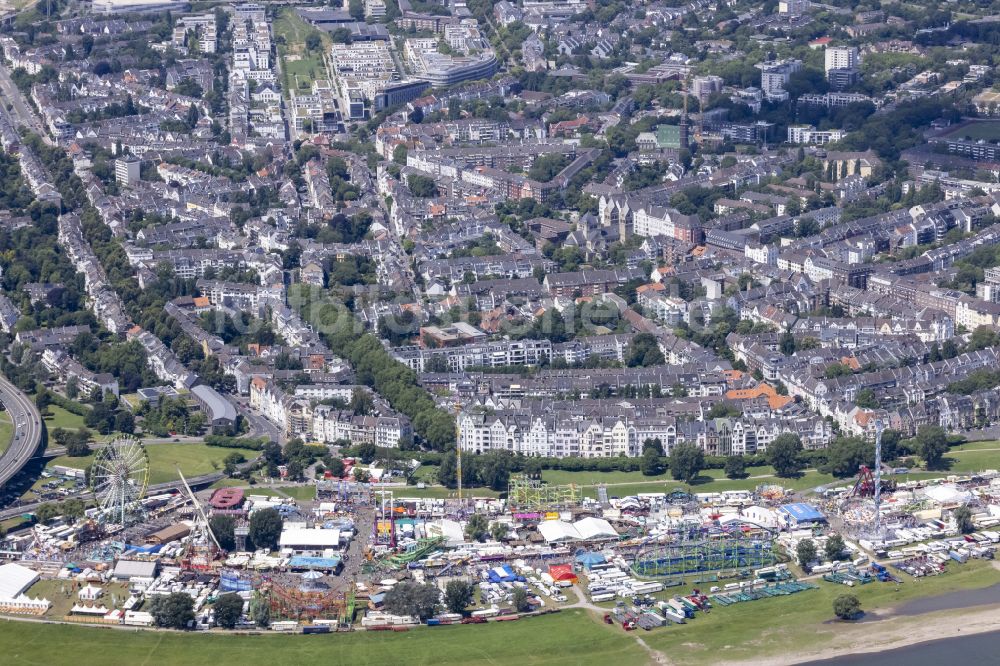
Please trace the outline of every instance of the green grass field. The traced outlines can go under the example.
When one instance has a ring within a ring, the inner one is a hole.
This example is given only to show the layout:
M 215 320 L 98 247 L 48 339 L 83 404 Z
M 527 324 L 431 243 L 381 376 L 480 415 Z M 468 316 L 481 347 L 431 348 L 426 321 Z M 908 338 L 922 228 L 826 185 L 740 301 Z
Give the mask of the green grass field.
M 150 484 L 161 483 L 177 479 L 177 466 L 187 476 L 198 476 L 222 469 L 224 460 L 231 452 L 242 453 L 248 460 L 258 456 L 259 452 L 246 449 L 233 449 L 209 446 L 202 444 L 186 444 L 176 443 L 151 445 L 146 448 L 150 461 Z M 72 458 L 65 456 L 58 457 L 49 462 L 49 466 L 60 465 L 83 469 L 93 461 L 93 453 L 89 456 Z
M 290 9 L 285 9 L 273 23 L 275 36 L 284 38 L 285 44 L 278 47 L 282 63 L 282 72 L 284 80 L 285 94 L 292 89 L 303 91 L 310 90 L 313 80 L 330 78 L 321 54 L 331 46 L 331 40 L 327 34 L 312 27 Z M 306 38 L 311 34 L 319 34 L 322 44 L 321 50 L 307 51 L 305 44 Z
M 39 597 L 48 599 L 53 604 L 45 616 L 51 619 L 61 619 L 70 613 L 71 608 L 78 600 L 76 595 L 80 587 L 73 582 L 55 579 L 46 579 L 37 582 L 28 589 L 27 594 L 35 598 Z M 112 608 L 112 593 L 116 598 L 117 603 L 115 607 L 120 607 L 129 597 L 128 585 L 124 583 L 105 583 L 98 586 L 103 588 L 105 592 L 98 602 L 108 608 Z
M 694 493 L 733 490 L 752 490 L 762 484 L 773 484 L 796 490 L 808 490 L 823 485 L 852 485 L 853 478 L 839 479 L 812 469 L 797 478 L 778 478 L 770 466 L 747 467 L 747 479 L 727 479 L 722 469 L 708 469 L 701 472 L 695 483 L 689 484 L 674 480 L 669 472 L 656 476 L 645 476 L 640 472 L 542 470 L 542 480 L 551 485 L 574 484 L 580 485 L 583 496 L 596 497 L 598 484 L 607 484 L 610 496 L 622 496 L 640 493 L 669 492 L 678 488 Z M 968 442 L 952 448 L 945 458 L 950 461 L 950 468 L 940 471 L 914 471 L 898 478 L 903 481 L 945 477 L 949 474 L 960 474 L 1000 468 L 1000 441 Z M 423 490 L 407 487 L 407 495 L 423 497 L 449 497 L 453 492 L 436 485 L 438 467 L 434 465 L 422 465 L 414 476 L 429 486 Z M 497 496 L 487 488 L 471 488 L 468 493 L 478 496 Z
M 316 487 L 313 485 L 306 485 L 302 486 L 276 486 L 272 487 L 254 486 L 248 486 L 244 487 L 245 494 L 262 495 L 281 498 L 288 497 L 302 501 L 316 499 Z
M 3 454 L 9 447 L 13 439 L 14 430 L 13 423 L 9 414 L 6 410 L 5 411 L 0 412 L 0 454 Z
M 44 418 L 47 427 L 50 431 L 57 428 L 70 429 L 77 429 L 86 427 L 84 421 L 84 417 L 73 413 L 57 405 L 50 405 L 47 409 L 48 413 Z
M 467 666 L 507 664 L 626 666 L 647 663 L 645 650 L 619 628 L 602 625 L 578 610 L 515 622 L 414 629 L 405 633 L 359 633 L 325 636 L 279 635 L 257 636 L 190 635 L 149 631 L 129 632 L 88 627 L 60 626 L 29 623 L 0 622 L 0 643 L 8 646 L 3 663 L 15 666 L 73 662 L 74 666 L 110 666 L 144 664 L 162 666 L 210 663 L 214 666 L 298 666 L 302 664 L 349 664 L 353 666 L 406 664 L 410 666 Z
M 945 135 L 949 139 L 961 139 L 968 137 L 974 140 L 979 140 L 996 141 L 1000 140 L 1000 122 L 987 120 L 981 120 L 968 123 L 956 128 Z
M 971 561 L 965 565 L 950 565 L 947 574 L 915 580 L 904 575 L 905 582 L 901 585 L 876 583 L 850 588 L 820 581 L 820 589 L 714 609 L 709 615 L 701 615 L 687 625 L 643 634 L 643 639 L 652 647 L 666 653 L 677 664 L 698 666 L 730 661 L 749 661 L 780 653 L 791 645 L 813 649 L 835 642 L 842 631 L 850 626 L 827 622 L 833 618 L 832 603 L 837 596 L 847 593 L 857 596 L 866 612 L 882 610 L 916 598 L 936 595 L 957 590 L 979 588 L 1000 583 L 1000 573 L 989 561 Z M 807 645 L 801 642 L 804 636 L 809 636 Z

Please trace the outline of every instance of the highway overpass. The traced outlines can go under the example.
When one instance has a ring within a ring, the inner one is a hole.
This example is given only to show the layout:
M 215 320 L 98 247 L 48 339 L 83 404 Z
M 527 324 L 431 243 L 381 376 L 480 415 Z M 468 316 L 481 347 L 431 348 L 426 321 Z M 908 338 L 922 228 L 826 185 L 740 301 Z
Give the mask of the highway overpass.
M 41 444 L 42 434 L 42 424 L 39 412 L 33 401 L 5 378 L 0 375 L 0 401 L 4 406 L 10 417 L 13 425 L 13 438 L 8 448 L 0 458 L 0 488 L 15 477 L 35 454 Z

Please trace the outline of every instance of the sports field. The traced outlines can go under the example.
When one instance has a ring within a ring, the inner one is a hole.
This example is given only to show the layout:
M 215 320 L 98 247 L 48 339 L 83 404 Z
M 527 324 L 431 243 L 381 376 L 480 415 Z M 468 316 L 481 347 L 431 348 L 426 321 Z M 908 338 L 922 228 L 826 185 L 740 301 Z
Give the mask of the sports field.
M 507 664 L 542 665 L 563 664 L 631 666 L 648 663 L 647 653 L 619 628 L 600 624 L 580 610 L 511 622 L 472 626 L 421 628 L 404 633 L 366 633 L 306 636 L 295 635 L 236 636 L 116 630 L 91 627 L 63 626 L 0 621 L 0 645 L 8 646 L 2 663 L 12 666 L 71 663 L 75 666 L 109 666 L 147 664 L 160 666 L 206 664 L 217 666 L 296 666 L 312 664 L 439 666 L 467 666 Z
M 950 139 L 963 139 L 967 137 L 972 140 L 1000 141 L 1000 121 L 980 120 L 963 124 L 948 132 L 944 136 Z

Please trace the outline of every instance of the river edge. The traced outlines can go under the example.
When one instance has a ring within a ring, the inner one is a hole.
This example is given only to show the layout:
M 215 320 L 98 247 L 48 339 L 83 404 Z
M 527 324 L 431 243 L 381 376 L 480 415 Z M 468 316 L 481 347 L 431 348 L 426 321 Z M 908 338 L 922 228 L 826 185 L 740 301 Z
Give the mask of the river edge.
M 795 652 L 751 659 L 719 662 L 717 666 L 792 666 L 854 655 L 881 653 L 940 640 L 1000 631 L 1000 600 L 995 604 L 957 608 L 916 615 L 893 615 L 896 609 L 884 611 L 879 619 L 853 624 L 845 623 L 837 627 L 839 634 L 833 639 L 836 644 L 813 650 L 800 650 Z M 934 623 L 933 634 L 928 634 L 929 620 Z

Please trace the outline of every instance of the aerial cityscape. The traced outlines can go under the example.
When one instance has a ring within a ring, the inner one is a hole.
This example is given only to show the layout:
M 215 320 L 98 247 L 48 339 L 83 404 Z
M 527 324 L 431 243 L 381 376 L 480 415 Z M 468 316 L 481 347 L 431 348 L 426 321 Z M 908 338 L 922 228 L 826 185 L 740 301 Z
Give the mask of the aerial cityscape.
M 1000 314 L 1000 1 L 618 0 L 0 0 L 0 643 L 4 665 L 490 664 L 936 666 L 946 659 L 996 664 L 1000 630 Z

